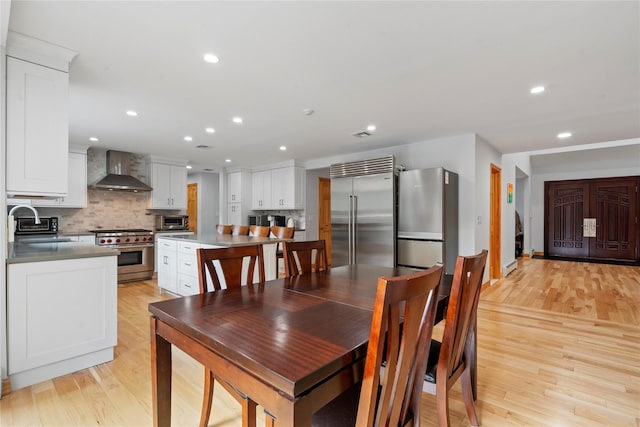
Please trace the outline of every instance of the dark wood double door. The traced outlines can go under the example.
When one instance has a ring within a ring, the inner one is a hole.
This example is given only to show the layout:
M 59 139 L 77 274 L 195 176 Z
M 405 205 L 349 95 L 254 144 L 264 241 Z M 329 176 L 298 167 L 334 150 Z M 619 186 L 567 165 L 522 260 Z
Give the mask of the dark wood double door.
M 608 259 L 630 261 L 640 261 L 638 250 L 640 228 L 637 223 L 640 209 L 640 201 L 638 197 L 638 187 L 640 183 L 640 177 L 616 177 L 595 179 L 545 182 L 545 255 L 578 258 Z M 595 220 L 595 237 L 589 237 L 589 219 Z

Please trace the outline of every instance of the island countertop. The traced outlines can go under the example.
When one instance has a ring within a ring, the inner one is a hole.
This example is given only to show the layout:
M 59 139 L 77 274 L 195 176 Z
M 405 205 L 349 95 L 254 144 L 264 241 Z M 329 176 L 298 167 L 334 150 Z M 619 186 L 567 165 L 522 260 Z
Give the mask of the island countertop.
M 29 243 L 14 242 L 8 243 L 6 264 L 49 261 L 99 257 L 106 256 L 116 256 L 120 254 L 119 250 L 92 245 L 72 242 L 52 243 Z
M 170 235 L 166 236 L 162 235 L 157 236 L 158 239 L 164 239 L 180 241 L 185 241 L 215 246 L 227 247 L 238 246 L 258 245 L 263 244 L 274 244 L 280 242 L 294 241 L 291 239 L 284 239 L 273 237 L 236 236 L 213 233 L 198 233 L 193 235 L 179 236 Z

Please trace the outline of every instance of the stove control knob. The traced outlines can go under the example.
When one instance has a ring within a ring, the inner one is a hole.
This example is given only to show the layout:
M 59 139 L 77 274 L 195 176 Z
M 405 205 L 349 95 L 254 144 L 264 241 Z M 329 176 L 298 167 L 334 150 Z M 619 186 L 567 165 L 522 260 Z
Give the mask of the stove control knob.
M 142 239 L 143 242 L 146 242 L 147 240 L 146 236 L 145 238 L 144 236 Z
M 107 239 L 107 243 L 112 243 L 112 239 L 108 238 L 110 239 Z
M 127 238 L 125 240 L 126 243 L 130 242 L 130 240 L 131 239 Z
M 100 243 L 103 244 L 105 243 L 105 239 L 100 239 Z
M 120 243 L 121 239 L 120 240 L 119 238 L 115 240 L 116 243 Z
M 136 239 L 133 241 L 137 242 L 141 239 L 137 238 L 134 238 Z

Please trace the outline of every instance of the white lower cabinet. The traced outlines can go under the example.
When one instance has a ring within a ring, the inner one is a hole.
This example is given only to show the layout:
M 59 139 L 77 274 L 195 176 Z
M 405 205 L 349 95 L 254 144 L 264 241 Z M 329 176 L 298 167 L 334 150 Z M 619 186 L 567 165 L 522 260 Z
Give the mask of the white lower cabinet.
M 200 248 L 219 248 L 223 247 L 188 241 L 182 241 L 159 238 L 156 246 L 159 258 L 157 281 L 160 288 L 183 296 L 191 295 L 199 293 L 198 270 L 196 250 Z M 276 243 L 263 244 L 263 250 L 265 262 L 265 280 L 272 280 L 276 278 Z M 257 269 L 254 275 L 254 282 L 258 281 Z M 221 281 L 222 288 L 226 286 L 222 277 Z M 211 289 L 210 278 L 207 278 L 209 288 Z M 248 264 L 245 263 L 245 273 Z M 219 265 L 215 263 L 217 270 Z
M 158 239 L 156 247 L 157 255 L 157 278 L 158 286 L 163 289 L 174 293 L 178 293 L 177 278 L 177 242 L 172 240 L 164 239 Z
M 113 348 L 117 343 L 117 256 L 9 264 L 7 271 L 7 334 L 8 372 L 13 389 L 18 389 L 43 381 L 113 360 Z

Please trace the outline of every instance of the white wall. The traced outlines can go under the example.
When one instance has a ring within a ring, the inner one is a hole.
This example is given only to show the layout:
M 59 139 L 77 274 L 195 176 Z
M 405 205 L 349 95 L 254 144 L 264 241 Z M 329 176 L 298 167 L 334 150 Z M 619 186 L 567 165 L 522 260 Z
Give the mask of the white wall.
M 215 232 L 215 225 L 220 223 L 220 178 L 218 173 L 197 173 L 193 174 L 188 174 L 187 183 L 198 183 L 198 214 L 197 227 L 198 233 L 211 233 Z
M 6 188 L 5 181 L 5 149 L 6 145 L 5 138 L 6 116 L 5 112 L 6 104 L 5 87 L 6 89 L 5 48 L 4 43 L 0 46 L 0 74 L 1 78 L 0 83 L 0 165 L 3 165 L 3 170 L 0 174 L 0 212 L 2 212 L 2 219 L 0 222 L 0 322 L 0 378 L 5 378 L 7 374 L 6 341 L 6 287 L 5 283 L 6 277 L 6 265 L 4 261 L 6 258 L 7 240 L 7 232 L 6 228 L 7 222 Z M 0 8 L 4 13 L 8 12 L 3 5 Z M 0 379 L 0 397 L 2 394 L 2 382 Z M 6 40 L 3 36 L 2 41 Z M 6 31 L 6 28 L 1 31 Z
M 502 212 L 501 233 L 501 265 L 503 271 L 505 266 L 509 265 L 515 261 L 514 240 L 515 242 L 515 210 L 516 206 L 515 201 L 509 205 L 507 195 L 507 183 L 514 183 L 514 200 L 518 200 L 522 205 L 521 220 L 523 224 L 525 241 L 523 249 L 524 253 L 530 253 L 528 248 L 530 216 L 529 210 L 530 198 L 530 178 L 523 182 L 522 194 L 518 193 L 519 188 L 515 185 L 517 178 L 517 173 L 516 168 L 527 176 L 531 175 L 530 153 L 527 152 L 523 153 L 518 153 L 506 154 L 502 156 L 502 193 L 501 208 Z

